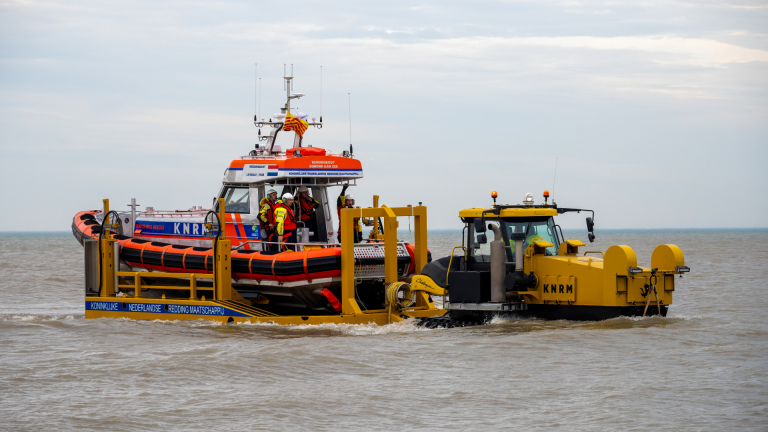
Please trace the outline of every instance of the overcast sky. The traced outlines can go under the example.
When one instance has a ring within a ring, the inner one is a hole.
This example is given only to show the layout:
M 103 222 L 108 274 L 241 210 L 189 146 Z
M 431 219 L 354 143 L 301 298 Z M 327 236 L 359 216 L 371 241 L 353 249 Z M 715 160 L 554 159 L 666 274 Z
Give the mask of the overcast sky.
M 560 206 L 595 208 L 598 228 L 768 227 L 768 4 L 764 2 L 603 1 L 305 2 L 84 2 L 0 1 L 0 203 L 0 230 L 66 230 L 79 210 L 100 208 L 102 198 L 111 198 L 113 207 L 124 208 L 131 198 L 157 209 L 186 209 L 193 205 L 209 205 L 231 160 L 250 151 L 256 142 L 254 63 L 262 80 L 261 117 L 268 117 L 285 102 L 281 79 L 284 63 L 294 64 L 295 91 L 308 94 L 296 104 L 311 117 L 320 115 L 320 65 L 323 69 L 323 130 L 309 129 L 304 142 L 339 152 L 349 147 L 348 96 L 351 92 L 353 142 L 356 156 L 362 159 L 365 177 L 353 191 L 359 205 L 369 206 L 374 192 L 389 206 L 423 203 L 428 206 L 430 228 L 460 228 L 459 209 L 490 205 L 490 191 L 498 190 L 501 203 L 520 203 L 528 191 L 537 197 L 548 188 Z M 564 216 L 563 226 L 583 226 L 582 216 Z M 557 157 L 557 183 L 552 188 Z

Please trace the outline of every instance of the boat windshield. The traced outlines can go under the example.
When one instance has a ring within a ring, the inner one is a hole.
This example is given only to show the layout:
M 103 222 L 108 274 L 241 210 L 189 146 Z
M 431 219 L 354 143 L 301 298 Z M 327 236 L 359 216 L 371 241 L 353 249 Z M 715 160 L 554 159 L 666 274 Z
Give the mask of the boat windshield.
M 550 217 L 545 217 L 541 218 L 524 219 L 516 218 L 506 218 L 505 222 L 507 233 L 507 239 L 511 238 L 510 234 L 521 233 L 525 233 L 525 238 L 522 249 L 526 249 L 531 242 L 537 240 L 543 240 L 552 244 L 553 246 L 546 248 L 546 255 L 549 256 L 557 255 L 559 244 L 557 236 L 555 235 L 554 220 Z M 514 261 L 515 245 L 513 240 L 509 240 Z
M 249 192 L 248 187 L 226 187 L 223 192 L 222 197 L 225 201 L 225 209 L 227 213 L 250 213 Z M 217 207 L 217 212 L 218 210 L 218 204 Z

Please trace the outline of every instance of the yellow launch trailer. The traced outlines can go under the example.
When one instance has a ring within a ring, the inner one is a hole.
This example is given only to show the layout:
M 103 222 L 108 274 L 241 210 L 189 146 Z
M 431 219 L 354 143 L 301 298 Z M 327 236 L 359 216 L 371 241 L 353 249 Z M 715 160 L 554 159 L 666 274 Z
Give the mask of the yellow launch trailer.
M 361 324 L 375 323 L 380 325 L 418 317 L 438 317 L 444 315 L 447 310 L 436 308 L 429 295 L 446 295 L 446 289 L 432 286 L 412 290 L 408 281 L 400 280 L 397 271 L 397 218 L 409 216 L 415 218 L 415 271 L 417 275 L 427 262 L 427 208 L 422 206 L 341 209 L 342 238 L 352 239 L 354 218 L 382 218 L 385 229 L 384 241 L 385 255 L 385 280 L 383 284 L 388 302 L 383 309 L 362 311 L 355 297 L 356 288 L 354 244 L 348 240 L 341 243 L 341 313 L 334 315 L 279 315 L 260 308 L 259 303 L 242 297 L 232 285 L 231 244 L 221 231 L 218 239 L 213 239 L 215 260 L 213 274 L 195 273 L 129 272 L 118 271 L 119 254 L 117 242 L 109 231 L 118 227 L 109 223 L 109 200 L 104 200 L 104 214 L 103 233 L 98 241 L 98 270 L 89 268 L 89 248 L 86 246 L 86 318 L 125 318 L 141 320 L 187 320 L 204 319 L 228 323 L 262 322 L 288 325 L 336 323 Z M 189 298 L 145 298 L 141 296 L 142 289 L 182 290 L 189 291 Z M 188 280 L 188 285 L 168 284 L 157 284 L 156 280 Z M 224 199 L 219 199 L 220 223 L 226 220 Z M 213 287 L 201 287 L 196 284 L 200 279 L 213 281 Z M 125 283 L 125 278 L 134 279 L 132 284 Z M 89 277 L 94 271 L 98 271 L 98 277 Z M 122 297 L 117 296 L 118 289 L 124 293 Z M 125 295 L 133 290 L 133 296 Z

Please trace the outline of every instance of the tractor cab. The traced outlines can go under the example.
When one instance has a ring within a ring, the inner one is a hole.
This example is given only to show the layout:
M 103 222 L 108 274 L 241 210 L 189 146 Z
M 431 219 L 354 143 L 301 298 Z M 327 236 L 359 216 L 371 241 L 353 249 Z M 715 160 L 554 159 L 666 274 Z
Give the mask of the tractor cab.
M 563 242 L 561 230 L 554 220 L 555 211 L 551 211 L 554 215 L 532 215 L 542 211 L 517 211 L 504 210 L 498 215 L 476 216 L 475 208 L 461 212 L 468 215 L 462 217 L 466 224 L 466 240 L 468 261 L 477 261 L 484 262 L 489 260 L 488 232 L 495 233 L 497 228 L 505 247 L 505 253 L 507 261 L 514 262 L 516 257 L 515 239 L 522 239 L 522 250 L 525 250 L 534 240 L 543 240 L 553 245 L 546 247 L 546 255 L 551 256 L 557 255 L 559 246 Z

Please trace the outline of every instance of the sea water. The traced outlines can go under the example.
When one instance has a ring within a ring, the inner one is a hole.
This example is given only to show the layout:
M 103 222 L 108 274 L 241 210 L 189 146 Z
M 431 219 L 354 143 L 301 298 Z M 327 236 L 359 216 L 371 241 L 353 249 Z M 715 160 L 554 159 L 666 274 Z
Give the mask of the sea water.
M 83 250 L 70 233 L 0 233 L 0 430 L 339 430 L 486 430 L 490 429 L 639 430 L 768 430 L 768 230 L 675 230 L 597 231 L 597 240 L 587 249 L 603 251 L 613 244 L 628 244 L 636 250 L 639 265 L 649 266 L 654 246 L 667 242 L 681 246 L 691 273 L 678 280 L 668 317 L 620 318 L 597 322 L 549 321 L 534 319 L 497 319 L 487 326 L 453 329 L 425 329 L 406 322 L 384 326 L 370 325 L 281 326 L 268 324 L 221 325 L 206 321 L 137 321 L 118 319 L 85 320 L 83 308 Z M 459 231 L 429 232 L 429 246 L 434 258 L 448 256 L 453 246 L 462 245 Z M 586 240 L 586 232 L 566 232 L 566 237 Z

